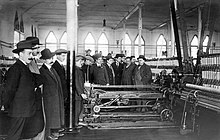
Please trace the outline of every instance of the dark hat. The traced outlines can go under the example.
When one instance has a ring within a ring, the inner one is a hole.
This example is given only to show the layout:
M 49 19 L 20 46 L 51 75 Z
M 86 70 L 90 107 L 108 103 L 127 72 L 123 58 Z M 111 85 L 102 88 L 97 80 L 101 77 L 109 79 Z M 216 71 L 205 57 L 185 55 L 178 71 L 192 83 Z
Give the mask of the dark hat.
M 146 59 L 144 55 L 138 55 L 140 56 L 136 59 L 142 59 L 146 61 Z
M 93 50 L 89 49 L 87 50 L 86 51 L 86 52 L 91 51 Z
M 85 59 L 88 60 L 89 60 L 93 63 L 94 63 L 94 59 L 90 56 L 85 56 Z
M 96 60 L 101 57 L 103 56 L 100 54 L 96 54 L 92 56 L 94 57 L 93 58 Z
M 55 54 L 59 55 L 59 54 L 63 53 L 67 53 L 68 51 L 64 49 L 57 49 L 55 52 Z
M 40 43 L 39 42 L 39 38 L 38 37 L 34 37 L 30 36 L 31 37 L 27 37 L 26 40 L 29 41 L 34 45 L 44 45 Z
M 75 61 L 84 60 L 86 59 L 85 56 L 81 55 L 76 55 L 75 60 Z
M 56 53 L 53 53 L 48 49 L 47 48 L 41 51 L 41 55 L 40 59 L 44 59 L 44 60 L 52 58 L 55 54 Z
M 105 58 L 107 60 L 112 59 L 114 58 L 110 55 L 107 55 Z
M 121 57 L 125 57 L 125 55 L 123 54 L 116 54 L 115 58 Z
M 33 46 L 36 46 L 34 45 L 30 42 L 25 40 L 23 40 L 21 41 L 16 44 L 17 48 L 11 51 L 14 53 L 18 53 L 24 50 L 25 49 L 32 49 L 32 50 L 37 48 Z

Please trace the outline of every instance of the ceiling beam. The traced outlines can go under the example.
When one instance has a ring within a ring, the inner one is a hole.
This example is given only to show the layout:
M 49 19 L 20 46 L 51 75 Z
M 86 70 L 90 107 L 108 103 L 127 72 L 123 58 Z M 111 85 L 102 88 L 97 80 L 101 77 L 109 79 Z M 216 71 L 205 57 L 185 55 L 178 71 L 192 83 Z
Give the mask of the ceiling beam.
M 138 10 L 140 6 L 143 6 L 143 2 L 139 2 L 137 5 L 132 8 L 132 10 L 127 13 L 120 21 L 113 29 L 116 29 L 124 22 L 132 15 Z

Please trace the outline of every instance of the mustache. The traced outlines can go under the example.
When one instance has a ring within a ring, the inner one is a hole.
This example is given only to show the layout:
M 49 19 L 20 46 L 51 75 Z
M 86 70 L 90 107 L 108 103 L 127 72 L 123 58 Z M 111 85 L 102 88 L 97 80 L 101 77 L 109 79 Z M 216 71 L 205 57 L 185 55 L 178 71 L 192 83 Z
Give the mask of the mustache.
M 34 60 L 34 58 L 28 58 L 28 60 Z
M 48 64 L 53 64 L 54 62 L 53 61 Z

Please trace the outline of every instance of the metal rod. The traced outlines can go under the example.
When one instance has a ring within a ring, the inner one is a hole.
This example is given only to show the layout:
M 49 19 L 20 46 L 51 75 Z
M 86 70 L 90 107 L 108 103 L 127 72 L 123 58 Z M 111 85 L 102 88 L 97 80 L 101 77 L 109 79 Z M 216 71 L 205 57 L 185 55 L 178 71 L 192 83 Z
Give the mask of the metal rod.
M 220 94 L 220 90 L 218 89 L 213 88 L 209 87 L 207 87 L 196 85 L 190 84 L 186 84 L 186 87 L 191 88 L 197 90 L 201 90 L 206 92 L 210 92 L 218 94 Z

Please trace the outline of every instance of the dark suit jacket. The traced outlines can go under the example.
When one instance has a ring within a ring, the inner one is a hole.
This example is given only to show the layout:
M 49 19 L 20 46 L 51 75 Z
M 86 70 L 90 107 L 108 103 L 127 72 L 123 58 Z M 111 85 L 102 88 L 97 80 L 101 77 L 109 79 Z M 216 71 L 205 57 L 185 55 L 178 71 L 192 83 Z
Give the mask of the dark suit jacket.
M 107 63 L 102 64 L 105 66 L 108 74 L 109 81 L 109 85 L 114 85 L 115 83 L 115 77 L 113 77 L 113 73 L 111 68 L 109 67 Z
M 106 68 L 103 65 L 98 67 L 97 64 L 93 64 L 91 67 L 90 71 L 91 79 L 91 83 L 103 85 L 109 84 L 109 80 Z
M 62 88 L 64 99 L 67 99 L 68 97 L 68 93 L 66 79 L 65 70 L 63 66 L 62 67 L 58 61 L 55 61 L 53 65 L 52 66 L 56 71 L 60 78 L 62 86 Z
M 44 106 L 46 118 L 47 127 L 50 128 L 60 128 L 63 124 L 64 126 L 64 104 L 63 97 L 62 88 L 61 84 L 60 79 L 57 73 L 54 69 L 52 69 L 53 75 L 50 71 L 46 66 L 44 63 L 40 69 L 40 72 L 44 78 L 43 87 L 43 94 Z
M 37 87 L 35 79 L 33 75 L 29 69 L 24 63 L 19 60 L 17 60 L 9 69 L 6 74 L 6 80 L 5 89 L 6 91 L 3 98 L 4 99 L 4 103 L 9 105 L 9 116 L 14 117 L 30 117 L 34 115 L 36 110 L 35 97 L 35 87 Z
M 141 81 L 144 85 L 150 84 L 152 81 L 152 74 L 150 66 L 149 66 L 145 64 L 144 64 L 140 67 L 140 71 Z M 137 73 L 138 69 L 139 66 L 138 65 L 135 69 L 135 73 Z
M 75 67 L 75 88 L 76 86 L 75 100 L 82 101 L 83 99 L 81 95 L 82 94 L 84 93 L 84 78 L 82 69 L 76 66 Z
M 124 67 L 122 75 L 122 85 L 133 85 L 134 83 L 133 84 L 134 76 L 134 71 L 136 67 L 136 65 L 134 64 L 130 64 L 126 69 L 126 64 Z
M 116 62 L 115 61 L 112 65 L 113 69 L 114 69 L 115 77 L 115 85 L 121 85 L 122 74 L 123 70 L 123 64 L 121 63 L 119 63 L 119 66 L 116 66 Z

